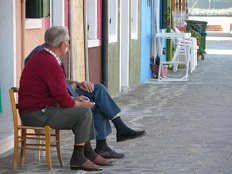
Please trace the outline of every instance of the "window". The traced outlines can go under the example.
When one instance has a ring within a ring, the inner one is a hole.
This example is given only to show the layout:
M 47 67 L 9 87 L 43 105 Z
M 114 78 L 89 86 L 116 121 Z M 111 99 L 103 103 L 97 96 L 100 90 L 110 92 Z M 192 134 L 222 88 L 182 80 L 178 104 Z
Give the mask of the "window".
M 138 37 L 138 0 L 131 0 L 131 38 L 133 39 L 137 39 Z
M 50 0 L 27 0 L 26 3 L 26 18 L 42 18 L 50 16 Z
M 87 19 L 88 35 L 88 39 L 95 40 L 93 39 L 97 39 L 97 0 L 88 0 L 88 10 Z
M 98 28 L 100 24 L 99 17 L 98 19 L 98 14 L 100 9 L 98 8 L 99 6 L 99 0 L 88 0 L 87 3 L 87 28 L 88 32 L 87 33 L 88 43 L 88 47 L 95 47 L 100 45 L 100 40 L 99 42 L 100 37 L 98 32 Z
M 109 0 L 109 43 L 116 42 L 117 42 L 117 38 L 118 22 L 118 0 Z

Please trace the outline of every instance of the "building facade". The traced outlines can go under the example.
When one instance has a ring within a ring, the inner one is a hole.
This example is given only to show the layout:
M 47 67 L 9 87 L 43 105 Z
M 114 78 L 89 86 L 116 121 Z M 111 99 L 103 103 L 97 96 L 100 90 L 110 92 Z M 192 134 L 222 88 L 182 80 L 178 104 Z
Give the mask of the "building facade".
M 157 55 L 155 33 L 161 31 L 162 27 L 162 11 L 163 1 L 151 0 L 50 0 L 35 0 L 43 3 L 43 7 L 47 9 L 47 14 L 33 18 L 28 10 L 32 6 L 28 4 L 29 0 L 0 0 L 0 50 L 1 54 L 0 61 L 0 88 L 1 92 L 0 99 L 0 154 L 5 152 L 13 147 L 13 125 L 10 101 L 8 91 L 10 87 L 18 86 L 21 73 L 23 69 L 25 57 L 37 46 L 43 43 L 44 33 L 48 27 L 58 25 L 69 27 L 71 42 L 71 48 L 67 54 L 63 58 L 67 77 L 79 81 L 88 80 L 95 83 L 102 83 L 106 85 L 111 95 L 115 96 L 123 90 L 137 86 L 152 78 L 150 66 L 150 57 Z M 39 9 L 36 5 L 33 9 Z

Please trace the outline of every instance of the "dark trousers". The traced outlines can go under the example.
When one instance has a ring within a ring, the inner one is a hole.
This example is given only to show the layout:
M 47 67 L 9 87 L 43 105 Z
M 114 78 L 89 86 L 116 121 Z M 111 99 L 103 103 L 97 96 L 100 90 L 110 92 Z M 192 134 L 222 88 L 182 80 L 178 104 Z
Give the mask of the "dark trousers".
M 75 144 L 78 144 L 86 142 L 96 138 L 96 133 L 95 131 L 93 118 L 91 110 L 85 107 L 79 107 L 63 108 L 59 106 L 50 106 L 36 112 L 31 112 L 21 113 L 20 115 L 23 125 L 30 126 L 42 126 L 49 125 L 51 128 L 63 130 L 73 130 L 73 131 L 75 135 Z

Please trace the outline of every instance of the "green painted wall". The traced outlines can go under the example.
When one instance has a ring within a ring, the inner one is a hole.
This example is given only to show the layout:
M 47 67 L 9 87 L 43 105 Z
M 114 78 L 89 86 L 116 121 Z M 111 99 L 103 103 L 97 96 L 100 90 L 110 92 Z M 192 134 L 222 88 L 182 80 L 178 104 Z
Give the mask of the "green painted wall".
M 129 87 L 131 87 L 136 86 L 140 84 L 140 71 L 141 53 L 141 7 L 141 1 L 139 0 L 138 3 L 138 37 L 136 40 L 132 39 L 130 39 L 129 44 L 130 50 L 129 55 L 130 53 L 129 66 Z M 131 20 L 131 17 L 130 18 Z
M 172 13 L 171 6 L 172 5 L 171 0 L 166 0 L 167 5 L 166 16 L 166 22 L 167 32 L 170 33 L 171 31 L 172 23 L 172 19 L 171 21 L 172 17 Z M 172 57 L 172 43 L 171 39 L 167 39 L 167 61 L 171 61 Z
M 108 51 L 108 88 L 109 92 L 111 95 L 115 95 L 119 93 L 119 40 L 117 43 L 113 43 L 109 44 Z
M 119 78 L 120 80 L 119 73 L 119 69 L 120 49 L 120 12 L 120 1 L 118 1 L 118 22 L 117 39 L 118 37 L 117 42 L 112 43 L 108 43 L 108 57 L 107 78 L 108 76 L 107 82 L 108 80 L 107 86 L 110 94 L 113 95 L 113 96 L 118 94 L 119 92 Z

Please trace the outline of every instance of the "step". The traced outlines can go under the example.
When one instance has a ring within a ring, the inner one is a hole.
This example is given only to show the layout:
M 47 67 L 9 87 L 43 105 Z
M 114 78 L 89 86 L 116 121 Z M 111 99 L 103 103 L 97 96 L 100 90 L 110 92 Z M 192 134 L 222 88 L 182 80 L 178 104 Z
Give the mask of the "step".
M 0 154 L 2 154 L 9 150 L 13 148 L 14 144 L 14 137 L 13 133 L 5 133 L 1 132 L 0 139 Z
M 205 30 L 210 31 L 223 31 L 222 26 L 220 25 L 207 25 L 207 29 Z

